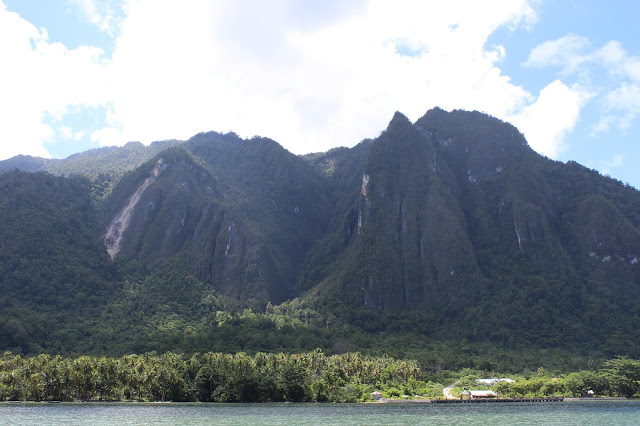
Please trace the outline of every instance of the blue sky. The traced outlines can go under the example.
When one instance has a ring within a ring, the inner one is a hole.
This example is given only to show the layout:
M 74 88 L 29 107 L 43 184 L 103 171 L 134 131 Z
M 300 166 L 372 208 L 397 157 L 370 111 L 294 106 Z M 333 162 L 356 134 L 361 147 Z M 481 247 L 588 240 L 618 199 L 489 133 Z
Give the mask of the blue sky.
M 640 1 L 506 0 L 429 2 L 418 0 L 370 0 L 309 2 L 293 0 L 258 1 L 162 0 L 0 0 L 0 159 L 22 154 L 61 158 L 87 149 L 138 140 L 144 143 L 166 139 L 186 139 L 202 130 L 233 131 L 245 137 L 268 136 L 296 154 L 323 151 L 335 146 L 353 146 L 364 138 L 377 136 L 398 109 L 414 121 L 431 108 L 480 110 L 515 124 L 525 135 L 530 145 L 541 154 L 560 161 L 574 160 L 640 189 L 640 35 L 636 21 L 640 14 Z

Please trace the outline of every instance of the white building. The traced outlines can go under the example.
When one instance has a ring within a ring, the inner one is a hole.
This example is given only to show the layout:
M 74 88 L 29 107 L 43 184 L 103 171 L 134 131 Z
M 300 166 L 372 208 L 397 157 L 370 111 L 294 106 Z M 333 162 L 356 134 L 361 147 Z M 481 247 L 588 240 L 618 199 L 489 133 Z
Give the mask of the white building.
M 499 382 L 503 382 L 512 383 L 515 381 L 509 378 L 489 378 L 487 379 L 477 379 L 477 383 L 489 386 L 493 386 L 495 384 Z

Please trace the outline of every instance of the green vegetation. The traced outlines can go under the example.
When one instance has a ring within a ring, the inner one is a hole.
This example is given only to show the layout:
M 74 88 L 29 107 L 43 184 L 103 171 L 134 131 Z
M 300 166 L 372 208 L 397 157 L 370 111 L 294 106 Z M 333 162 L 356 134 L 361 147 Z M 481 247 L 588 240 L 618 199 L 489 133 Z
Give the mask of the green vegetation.
M 617 357 L 603 363 L 599 370 L 585 370 L 563 374 L 557 371 L 550 373 L 542 367 L 536 371 L 511 376 L 512 382 L 504 381 L 495 383 L 491 388 L 494 392 L 504 397 L 518 398 L 525 397 L 529 398 L 540 397 L 587 397 L 591 396 L 624 397 L 628 398 L 640 396 L 640 360 L 636 360 L 625 357 Z M 463 389 L 470 390 L 487 389 L 487 385 L 478 384 L 477 379 L 482 377 L 480 372 L 468 370 L 460 373 L 461 377 L 458 386 L 452 390 L 454 395 L 460 394 Z
M 259 352 L 252 356 L 243 353 L 227 354 L 211 352 L 186 356 L 168 352 L 160 355 L 154 352 L 137 355 L 127 355 L 117 358 L 80 356 L 76 358 L 53 357 L 45 354 L 26 358 L 6 352 L 0 359 L 0 400 L 61 401 L 127 401 L 271 402 L 276 401 L 359 402 L 372 400 L 371 393 L 378 390 L 384 398 L 442 397 L 443 384 L 458 379 L 460 385 L 452 390 L 455 396 L 465 389 L 487 389 L 477 384 L 477 379 L 493 373 L 466 369 L 460 372 L 424 373 L 416 362 L 385 357 L 373 357 L 355 353 L 327 356 L 319 350 L 298 354 L 269 353 Z M 631 397 L 640 395 L 640 361 L 621 357 L 606 361 L 600 370 L 588 370 L 563 374 L 548 374 L 542 367 L 534 373 L 514 376 L 515 381 L 494 383 L 492 390 L 505 397 L 580 396 L 590 395 Z
M 174 141 L 96 150 L 61 160 L 16 159 L 13 164 L 56 173 L 8 171 L 0 175 L 0 349 L 24 356 L 44 353 L 53 356 L 120 356 L 131 353 L 248 353 L 304 353 L 318 348 L 330 355 L 356 351 L 369 356 L 414 359 L 430 374 L 467 368 L 514 373 L 542 365 L 550 371 L 585 371 L 617 355 L 640 358 L 640 195 L 638 191 L 572 162 L 563 165 L 535 154 L 515 127 L 480 113 L 434 109 L 414 124 L 398 113 L 378 138 L 324 153 L 296 157 L 271 140 L 257 137 L 245 141 L 234 134 L 202 133 L 183 143 Z M 121 249 L 112 261 L 105 249 L 104 236 L 109 224 L 147 179 L 149 183 L 131 210 Z
M 155 142 L 146 147 L 139 142 L 130 142 L 121 147 L 113 146 L 93 149 L 80 153 L 72 155 L 64 159 L 47 159 L 20 155 L 0 162 L 0 172 L 19 170 L 31 172 L 40 172 L 45 171 L 57 176 L 85 176 L 91 181 L 91 191 L 94 197 L 99 200 L 107 196 L 113 187 L 125 173 L 138 167 L 167 148 L 183 143 L 177 140 L 168 140 Z
M 52 357 L 47 355 L 25 358 L 6 352 L 0 360 L 0 400 L 68 401 L 81 400 L 102 400 L 256 402 L 281 401 L 356 402 L 370 399 L 370 394 L 375 388 L 393 396 L 399 392 L 406 394 L 424 394 L 434 386 L 418 380 L 420 372 L 415 362 L 396 360 L 388 357 L 374 358 L 355 353 L 328 356 L 318 350 L 307 353 L 288 355 L 280 353 L 257 353 L 253 357 L 240 352 L 234 355 L 218 353 L 195 354 L 188 357 L 172 353 L 135 355 L 128 355 L 116 358 L 82 356 L 77 358 Z

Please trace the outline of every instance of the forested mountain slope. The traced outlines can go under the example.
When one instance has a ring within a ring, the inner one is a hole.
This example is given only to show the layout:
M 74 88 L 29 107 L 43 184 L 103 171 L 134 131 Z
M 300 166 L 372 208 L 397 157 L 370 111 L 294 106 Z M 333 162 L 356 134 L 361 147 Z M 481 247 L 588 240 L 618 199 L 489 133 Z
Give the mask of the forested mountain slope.
M 124 173 L 136 168 L 163 150 L 183 142 L 175 140 L 169 140 L 151 143 L 148 147 L 138 142 L 130 142 L 121 147 L 105 147 L 93 149 L 72 155 L 64 159 L 50 159 L 21 155 L 6 160 L 0 161 L 0 172 L 19 170 L 32 172 L 43 171 L 59 176 L 83 175 L 90 179 L 94 196 L 103 197 L 108 194 L 113 186 Z
M 529 148 L 523 136 L 512 126 L 476 112 L 456 111 L 449 113 L 435 108 L 414 124 L 398 113 L 385 132 L 372 142 L 365 167 L 360 171 L 361 183 L 351 189 L 354 201 L 341 214 L 344 226 L 325 238 L 343 241 L 342 254 L 322 269 L 329 272 L 313 293 L 322 303 L 337 307 L 347 300 L 350 307 L 344 314 L 371 331 L 383 331 L 387 326 L 366 314 L 367 310 L 415 311 L 414 321 L 431 324 L 423 333 L 441 337 L 451 335 L 474 341 L 487 341 L 510 347 L 521 345 L 596 345 L 614 351 L 622 351 L 637 335 L 640 277 L 638 262 L 640 239 L 638 215 L 640 203 L 639 192 L 573 163 L 563 164 L 539 156 Z
M 44 173 L 30 173 L 15 171 L 0 175 L 0 343 L 3 349 L 17 349 L 24 352 L 38 352 L 46 349 L 51 350 L 67 351 L 94 321 L 116 290 L 113 284 L 115 272 L 98 237 L 100 231 L 96 212 L 91 202 L 88 179 L 79 177 L 67 178 L 57 177 Z M 75 327 L 60 330 L 57 318 L 71 315 Z
M 577 164 L 552 161 L 535 153 L 515 126 L 477 112 L 435 110 L 413 123 L 398 112 L 381 135 L 356 146 L 298 157 L 268 138 L 241 139 L 234 134 L 202 133 L 188 140 L 104 149 L 62 160 L 72 177 L 56 177 L 42 173 L 4 172 L 0 177 L 2 305 L 0 333 L 3 349 L 69 351 L 74 339 L 111 342 L 112 354 L 134 350 L 280 350 L 346 346 L 363 350 L 384 341 L 410 335 L 416 349 L 460 344 L 510 351 L 558 349 L 600 356 L 639 355 L 640 291 L 640 192 Z M 18 158 L 2 162 L 36 170 L 48 160 Z M 60 335 L 54 343 L 38 321 L 46 315 Z M 104 344 L 81 345 L 84 351 L 99 351 Z M 103 161 L 100 170 L 91 159 Z M 97 185 L 99 175 L 110 176 Z

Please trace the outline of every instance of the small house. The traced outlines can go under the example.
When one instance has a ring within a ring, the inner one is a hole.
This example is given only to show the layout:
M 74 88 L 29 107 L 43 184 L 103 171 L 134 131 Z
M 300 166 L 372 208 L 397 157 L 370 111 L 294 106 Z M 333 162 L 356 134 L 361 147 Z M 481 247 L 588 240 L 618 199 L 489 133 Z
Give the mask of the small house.
M 472 390 L 470 391 L 465 391 L 460 394 L 461 399 L 465 397 L 469 399 L 479 399 L 494 398 L 498 396 L 498 394 L 491 390 Z

